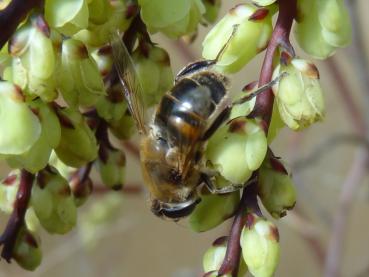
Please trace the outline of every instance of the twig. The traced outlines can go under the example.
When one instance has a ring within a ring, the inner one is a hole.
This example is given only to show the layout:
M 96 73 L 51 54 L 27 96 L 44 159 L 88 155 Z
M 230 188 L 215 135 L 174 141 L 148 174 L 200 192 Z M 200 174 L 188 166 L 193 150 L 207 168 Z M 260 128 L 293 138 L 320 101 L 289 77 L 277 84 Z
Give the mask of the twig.
M 286 50 L 289 54 L 293 56 L 294 52 L 289 40 L 289 36 L 293 21 L 296 14 L 296 0 L 284 0 L 279 2 L 279 15 L 266 51 L 259 79 L 259 87 L 264 85 L 270 82 L 272 78 L 273 68 L 273 59 L 277 50 L 280 46 Z M 226 274 L 232 274 L 233 277 L 237 276 L 240 255 L 241 251 L 240 242 L 240 237 L 242 229 L 246 221 L 245 215 L 248 209 L 250 209 L 250 204 L 254 206 L 253 210 L 256 212 L 260 211 L 257 206 L 256 196 L 257 194 L 257 184 L 255 181 L 244 189 L 240 204 L 232 225 L 229 237 L 226 254 L 225 258 L 218 273 L 219 276 Z M 266 131 L 268 130 L 272 113 L 274 98 L 272 91 L 269 89 L 257 95 L 255 108 L 252 114 L 255 116 L 261 117 L 265 122 L 266 126 Z
M 41 4 L 44 0 L 29 0 L 25 1 L 21 0 L 12 0 L 6 8 L 0 11 L 0 50 L 4 46 L 16 29 L 19 24 L 27 15 L 30 10 Z
M 307 157 L 296 160 L 293 164 L 292 168 L 294 173 L 305 169 L 312 165 L 313 165 L 329 151 L 338 146 L 343 145 L 347 145 L 360 146 L 364 147 L 364 149 L 369 155 L 369 140 L 359 135 L 351 134 L 338 134 L 329 138 L 325 141 L 318 145 Z
M 368 153 L 362 150 L 356 154 L 354 162 L 346 179 L 342 186 L 339 202 L 334 216 L 332 228 L 332 232 L 328 247 L 327 256 L 326 255 L 325 277 L 335 277 L 339 276 L 340 267 L 341 263 L 344 244 L 344 239 L 346 235 L 348 220 L 354 196 L 363 178 L 367 174 L 368 168 Z
M 2 243 L 3 247 L 1 254 L 1 258 L 2 256 L 6 261 L 10 263 L 15 245 L 16 240 L 21 229 L 24 223 L 24 219 L 31 195 L 32 185 L 33 185 L 34 175 L 30 173 L 25 170 L 21 170 L 20 181 L 18 190 L 16 196 L 13 211 L 9 219 L 6 227 L 3 233 L 0 238 L 0 246 Z

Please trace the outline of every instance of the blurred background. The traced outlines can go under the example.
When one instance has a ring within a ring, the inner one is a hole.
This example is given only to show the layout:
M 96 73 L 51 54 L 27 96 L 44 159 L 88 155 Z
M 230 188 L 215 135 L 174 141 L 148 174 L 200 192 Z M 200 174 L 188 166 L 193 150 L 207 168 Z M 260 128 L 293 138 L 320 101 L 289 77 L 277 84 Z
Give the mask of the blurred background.
M 351 46 L 337 52 L 335 56 L 325 61 L 316 61 L 325 95 L 327 112 L 325 120 L 297 134 L 285 128 L 271 145 L 275 154 L 282 157 L 292 171 L 298 194 L 297 205 L 293 211 L 276 223 L 279 229 L 281 241 L 281 258 L 276 276 L 329 276 L 327 268 L 338 268 L 342 276 L 369 277 L 369 168 L 368 164 L 369 144 L 367 140 L 369 115 L 369 58 L 369 33 L 365 31 L 369 23 L 369 2 L 365 0 L 346 1 L 353 16 L 353 42 Z M 174 223 L 158 219 L 151 213 L 147 194 L 143 188 L 138 158 L 129 149 L 139 141 L 135 138 L 130 145 L 126 145 L 128 161 L 125 192 L 97 191 L 80 210 L 77 227 L 69 235 L 59 236 L 42 233 L 43 262 L 34 273 L 23 271 L 15 263 L 10 265 L 4 261 L 0 261 L 0 277 L 7 276 L 103 276 L 107 277 L 126 276 L 194 277 L 202 274 L 202 255 L 216 238 L 228 234 L 231 220 L 206 233 L 194 233 L 186 226 L 186 222 Z M 201 58 L 201 42 L 209 28 L 202 27 L 195 42 L 189 46 L 179 41 L 171 41 L 161 36 L 153 36 L 154 40 L 167 50 L 170 54 L 173 71 L 177 71 L 189 62 Z M 263 52 L 241 72 L 232 77 L 232 91 L 236 93 L 246 84 L 257 79 L 263 57 Z M 220 17 L 230 8 L 241 1 L 224 1 Z M 0 177 L 6 176 L 8 169 L 5 165 L 0 165 Z M 0 228 L 4 228 L 7 217 L 0 215 Z M 299 56 L 304 57 L 304 53 L 293 43 Z

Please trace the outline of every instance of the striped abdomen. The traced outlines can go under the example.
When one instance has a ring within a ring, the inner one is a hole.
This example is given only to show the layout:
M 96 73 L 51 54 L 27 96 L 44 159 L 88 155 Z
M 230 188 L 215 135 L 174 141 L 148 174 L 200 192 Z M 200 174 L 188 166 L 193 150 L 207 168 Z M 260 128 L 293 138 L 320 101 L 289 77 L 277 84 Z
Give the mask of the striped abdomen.
M 189 77 L 181 79 L 176 83 L 169 93 L 164 96 L 161 101 L 154 119 L 154 124 L 158 127 L 160 136 L 172 146 L 184 146 L 189 145 L 199 140 L 206 130 L 209 117 L 215 112 L 217 106 L 226 95 L 226 80 L 224 76 L 207 71 L 193 74 Z

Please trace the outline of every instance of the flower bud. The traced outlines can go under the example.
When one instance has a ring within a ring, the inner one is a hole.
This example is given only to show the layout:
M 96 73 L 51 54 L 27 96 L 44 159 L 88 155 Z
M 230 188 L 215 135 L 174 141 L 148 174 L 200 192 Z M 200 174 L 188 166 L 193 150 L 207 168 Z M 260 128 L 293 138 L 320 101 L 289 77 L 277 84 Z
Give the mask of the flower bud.
M 351 37 L 351 26 L 347 10 L 345 8 L 342 0 L 301 0 L 297 2 L 298 4 L 298 16 L 295 30 L 296 38 L 301 48 L 310 55 L 315 58 L 324 59 L 334 54 L 337 47 L 343 47 L 350 43 Z
M 159 32 L 159 31 L 171 38 L 177 38 L 186 34 L 189 34 L 195 31 L 203 13 L 205 12 L 205 8 L 203 4 L 200 0 L 180 0 L 176 1 L 166 0 L 153 1 L 149 0 L 139 0 L 138 2 L 141 8 L 141 17 L 151 33 Z
M 87 28 L 89 19 L 88 0 L 77 0 L 73 1 L 55 0 L 45 0 L 45 16 L 47 21 L 51 27 L 56 28 L 60 32 L 66 35 L 70 36 L 82 29 Z
M 348 11 L 345 7 L 343 0 L 327 0 L 323 1 L 318 1 L 318 11 L 319 21 L 322 27 L 322 35 L 325 40 L 330 44 L 335 47 L 345 47 L 350 43 L 351 39 L 351 24 Z
M 82 115 L 78 112 L 70 108 L 67 108 L 56 111 L 61 124 L 61 139 L 59 145 L 54 149 L 59 159 L 64 163 L 72 167 L 80 167 L 89 162 L 94 160 L 97 156 L 98 147 L 94 133 L 87 124 Z
M 227 243 L 228 237 L 220 237 L 214 241 L 212 245 L 205 253 L 203 257 L 203 269 L 207 274 L 203 275 L 207 277 L 213 276 L 217 277 L 218 276 L 217 272 L 220 268 L 222 264 L 225 257 L 227 247 Z M 240 260 L 239 270 L 237 276 L 241 277 L 244 276 L 247 270 L 247 266 L 241 257 Z M 227 277 L 232 275 L 227 273 L 226 275 L 222 275 L 222 277 Z
M 219 21 L 206 36 L 203 42 L 203 47 L 202 56 L 206 59 L 215 59 L 224 45 L 227 45 L 224 52 L 221 56 L 216 65 L 221 72 L 228 73 L 234 73 L 238 71 L 260 52 L 265 49 L 272 32 L 272 22 L 268 10 L 263 10 L 262 16 L 255 17 L 255 14 L 258 13 L 258 8 L 250 4 L 240 4 L 229 11 L 228 14 Z M 236 24 L 238 26 L 236 32 L 227 44 Z
M 114 86 L 109 88 L 107 92 L 107 96 L 102 96 L 98 99 L 96 104 L 96 108 L 98 115 L 108 122 L 120 120 L 124 116 L 127 111 L 127 103 L 125 100 L 120 84 Z
M 219 172 L 221 176 L 234 185 L 243 185 L 251 176 L 253 171 L 259 168 L 263 161 L 267 150 L 267 140 L 263 128 L 255 120 L 251 120 L 244 118 L 235 118 L 226 125 L 219 128 L 209 140 L 205 153 L 209 167 Z
M 264 162 L 263 166 L 260 168 L 259 179 L 259 190 L 258 194 L 264 206 L 268 211 L 274 218 L 279 218 L 285 216 L 287 211 L 293 208 L 296 202 L 296 190 L 291 178 L 288 174 L 283 165 L 279 160 L 274 157 L 270 157 L 268 162 Z
M 237 191 L 227 194 L 211 194 L 205 189 L 201 196 L 201 202 L 197 204 L 194 210 L 191 214 L 189 218 L 189 222 L 191 230 L 198 232 L 203 232 L 214 228 L 226 220 L 233 215 L 238 206 L 239 200 L 240 199 L 239 192 Z
M 111 131 L 118 139 L 125 140 L 129 139 L 136 131 L 136 126 L 132 116 L 128 115 L 123 115 L 119 120 L 111 121 L 109 123 L 109 128 Z
M 273 86 L 273 91 L 276 97 L 276 99 L 280 116 L 287 126 L 294 130 L 300 130 L 314 123 L 323 119 L 324 113 L 324 101 L 321 87 L 319 81 L 319 72 L 315 65 L 303 59 L 293 59 L 289 65 L 285 66 L 281 65 L 277 66 L 272 76 L 277 76 L 283 72 L 287 72 L 289 74 L 282 78 L 277 85 Z
M 24 97 L 20 88 L 7 81 L 0 81 L 0 131 L 0 154 L 11 155 L 21 154 L 29 150 L 39 138 L 41 133 L 41 125 L 39 120 L 35 114 L 31 110 L 24 101 Z
M 140 83 L 141 83 L 144 95 L 143 95 L 145 106 L 151 106 L 158 103 L 162 96 L 166 92 L 170 89 L 173 84 L 173 74 L 170 65 L 170 61 L 169 56 L 165 50 L 158 47 L 154 47 L 145 43 L 143 51 L 140 47 L 134 52 L 132 56 Z
M 20 172 L 19 170 L 15 170 L 10 172 L 6 178 L 1 181 L 0 186 L 0 210 L 1 210 L 5 213 L 9 214 L 13 211 L 15 198 L 18 190 L 20 177 Z
M 27 270 L 32 271 L 36 269 L 40 265 L 42 258 L 42 254 L 40 246 L 40 239 L 34 234 L 33 234 L 27 229 L 23 228 L 19 233 L 17 238 L 13 252 L 13 257 L 18 264 L 23 268 Z
M 44 101 L 49 102 L 53 100 L 57 97 L 57 92 L 55 88 L 55 78 L 54 74 L 56 66 L 56 49 L 53 42 L 57 37 L 54 32 L 50 30 L 44 18 L 40 15 L 34 15 L 30 17 L 29 21 L 16 31 L 9 43 L 9 51 L 14 58 L 12 64 L 12 81 L 23 89 L 25 93 L 33 98 L 37 96 L 41 97 Z M 53 32 L 53 38 L 50 37 Z
M 118 150 L 111 147 L 100 144 L 99 154 L 99 158 L 96 162 L 102 181 L 106 186 L 115 190 L 118 190 L 122 188 L 124 180 L 126 160 L 124 152 Z
M 279 260 L 279 254 L 280 250 L 279 245 L 279 236 L 277 227 L 272 223 L 254 214 L 249 214 L 247 222 L 242 231 L 240 242 L 242 249 L 242 256 L 251 274 L 256 277 L 266 277 L 273 276 Z
M 92 0 L 89 4 L 89 10 L 90 14 L 88 27 L 81 30 L 74 34 L 73 38 L 81 41 L 87 45 L 94 47 L 101 47 L 109 42 L 112 30 L 118 30 L 121 32 L 125 31 L 129 26 L 133 18 L 134 17 L 130 14 L 130 9 L 134 11 L 136 4 L 126 4 L 125 1 L 116 1 L 96 0 Z M 101 8 L 98 6 L 102 6 Z
M 48 168 L 41 171 L 37 174 L 36 183 L 33 187 L 31 198 L 31 204 L 42 226 L 50 233 L 64 234 L 69 231 L 75 226 L 77 217 L 77 209 L 67 181 L 53 168 Z
M 54 150 L 53 150 L 50 155 L 49 161 L 49 165 L 55 168 L 56 168 L 59 173 L 64 179 L 69 180 L 72 174 L 75 170 L 75 168 L 70 167 L 61 161 L 58 157 Z
M 205 7 L 205 12 L 203 16 L 206 21 L 210 23 L 214 23 L 216 20 L 218 16 L 221 5 L 221 0 L 202 0 L 203 3 Z
M 77 105 L 88 106 L 94 105 L 100 96 L 106 94 L 102 78 L 96 63 L 90 55 L 86 47 L 82 42 L 72 39 L 63 40 L 61 64 L 58 74 L 59 76 L 57 86 L 60 90 L 65 101 L 72 107 L 76 107 Z
M 59 121 L 53 110 L 46 104 L 40 100 L 36 100 L 32 102 L 31 101 L 30 106 L 32 110 L 37 116 L 41 123 L 41 133 L 38 139 L 28 151 L 22 154 L 18 155 L 13 155 L 8 157 L 7 161 L 10 166 L 19 168 L 23 168 L 32 173 L 36 173 L 38 171 L 42 169 L 47 165 L 52 149 L 56 147 L 59 144 L 61 132 Z

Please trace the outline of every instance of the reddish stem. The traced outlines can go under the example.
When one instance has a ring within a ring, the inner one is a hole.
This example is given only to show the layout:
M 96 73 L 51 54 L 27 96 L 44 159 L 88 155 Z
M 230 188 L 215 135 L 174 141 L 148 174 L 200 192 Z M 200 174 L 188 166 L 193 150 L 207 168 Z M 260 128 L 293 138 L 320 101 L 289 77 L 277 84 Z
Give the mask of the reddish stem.
M 296 14 L 296 0 L 284 0 L 279 2 L 279 11 L 278 18 L 266 51 L 258 83 L 259 87 L 268 83 L 271 81 L 273 72 L 273 59 L 278 48 L 281 47 L 285 51 L 292 56 L 294 56 L 294 51 L 289 41 L 289 36 L 294 18 Z M 256 100 L 255 109 L 253 112 L 253 116 L 260 116 L 266 123 L 269 128 L 274 100 L 274 96 L 272 90 L 270 89 L 259 94 Z
M 279 3 L 279 12 L 277 21 L 267 48 L 262 67 L 259 80 L 259 87 L 268 83 L 271 81 L 273 72 L 273 59 L 277 50 L 280 47 L 290 55 L 294 57 L 294 51 L 289 41 L 289 36 L 294 18 L 295 18 L 297 5 L 295 0 L 281 0 Z M 233 277 L 237 276 L 241 251 L 240 240 L 241 232 L 246 220 L 247 211 L 254 212 L 261 214 L 257 204 L 257 183 L 255 182 L 249 185 L 244 189 L 242 197 L 231 228 L 225 258 L 219 271 L 218 276 L 231 273 Z M 271 89 L 265 91 L 257 96 L 255 108 L 253 112 L 253 116 L 262 118 L 266 124 L 266 131 L 268 130 L 271 118 L 274 100 L 274 96 Z
M 17 192 L 14 204 L 14 208 L 12 213 L 9 219 L 6 227 L 3 233 L 0 238 L 0 244 L 3 244 L 3 248 L 1 253 L 1 257 L 3 257 L 6 261 L 10 263 L 15 245 L 16 240 L 21 229 L 24 223 L 25 214 L 30 200 L 32 187 L 34 178 L 34 175 L 24 170 L 21 171 L 20 182 L 19 187 Z
M 41 4 L 44 1 L 40 0 L 26 0 L 28 1 L 20 0 L 12 0 L 6 8 L 0 11 L 0 49 L 2 48 L 12 35 L 15 31 L 21 21 L 26 17 L 30 10 Z

